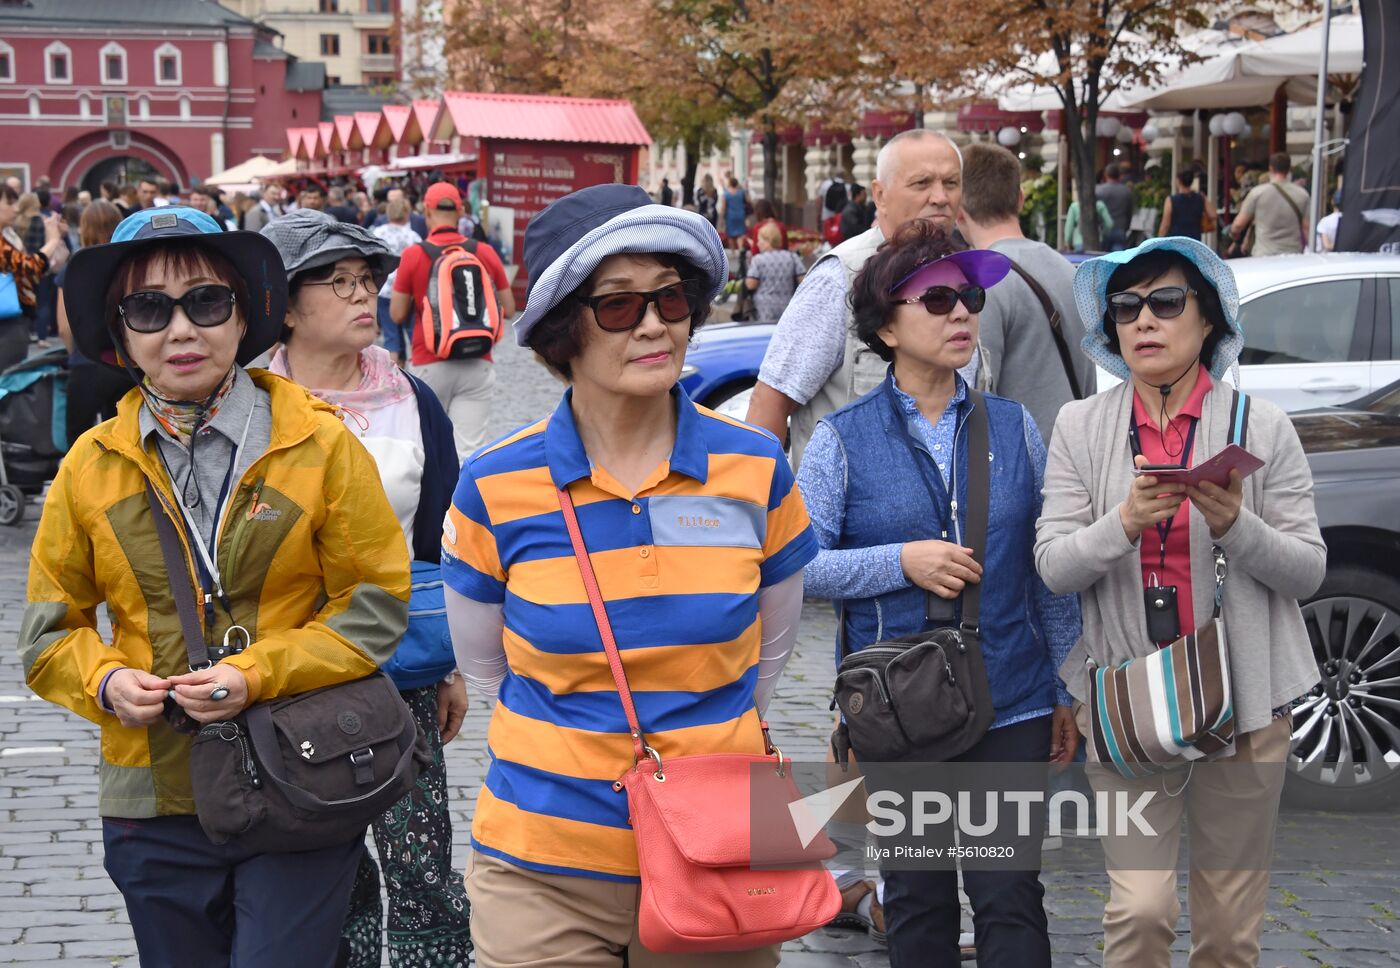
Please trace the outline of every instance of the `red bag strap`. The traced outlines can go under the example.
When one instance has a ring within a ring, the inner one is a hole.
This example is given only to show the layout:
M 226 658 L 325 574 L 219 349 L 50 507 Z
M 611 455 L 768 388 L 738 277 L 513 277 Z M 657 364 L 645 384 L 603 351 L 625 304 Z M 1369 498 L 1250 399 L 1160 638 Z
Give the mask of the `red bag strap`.
M 645 743 L 632 695 L 599 587 L 581 531 L 572 500 L 566 488 L 558 488 L 559 500 L 574 552 L 616 687 L 627 719 L 633 742 L 635 758 L 640 761 L 656 754 Z

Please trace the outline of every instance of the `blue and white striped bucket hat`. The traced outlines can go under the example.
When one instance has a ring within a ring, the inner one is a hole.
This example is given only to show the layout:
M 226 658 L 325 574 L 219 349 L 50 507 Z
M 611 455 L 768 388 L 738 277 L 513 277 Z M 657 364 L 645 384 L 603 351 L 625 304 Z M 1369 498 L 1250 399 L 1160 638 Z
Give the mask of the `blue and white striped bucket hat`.
M 517 344 L 527 346 L 530 331 L 556 306 L 587 280 L 605 258 L 622 253 L 660 253 L 680 256 L 701 270 L 707 283 L 706 300 L 718 297 L 728 279 L 729 266 L 718 231 L 702 215 L 654 203 L 646 191 L 636 186 L 610 184 L 589 187 L 558 199 L 531 220 L 524 236 L 524 260 L 529 279 L 525 309 L 513 322 Z

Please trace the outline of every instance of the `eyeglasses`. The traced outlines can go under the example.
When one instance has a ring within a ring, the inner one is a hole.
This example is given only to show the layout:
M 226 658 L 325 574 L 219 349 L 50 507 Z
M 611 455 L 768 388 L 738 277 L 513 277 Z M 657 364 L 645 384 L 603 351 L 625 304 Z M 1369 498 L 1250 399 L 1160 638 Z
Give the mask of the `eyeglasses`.
M 690 319 L 695 313 L 698 288 L 694 281 L 681 281 L 647 292 L 616 292 L 598 296 L 580 297 L 580 301 L 590 307 L 600 328 L 608 332 L 625 332 L 633 329 L 641 323 L 650 304 L 655 303 L 659 317 L 665 322 L 675 323 Z
M 1176 318 L 1184 312 L 1188 295 L 1196 295 L 1196 290 L 1177 286 L 1167 286 L 1155 290 L 1144 296 L 1131 292 L 1121 292 L 1108 295 L 1106 316 L 1116 325 L 1124 325 L 1136 321 L 1145 303 L 1150 307 L 1154 316 L 1160 319 Z
M 367 294 L 373 295 L 377 294 L 379 288 L 376 284 L 373 275 L 369 273 L 358 275 L 347 273 L 340 273 L 327 281 L 303 283 L 303 286 L 330 286 L 335 295 L 348 301 L 354 297 L 357 286 L 362 286 Z
M 895 300 L 896 304 L 911 305 L 921 303 L 930 315 L 945 315 L 952 312 L 957 302 L 961 301 L 969 313 L 979 313 L 985 305 L 986 289 L 980 286 L 969 284 L 959 288 L 941 285 L 929 287 L 920 296 Z
M 234 292 L 228 286 L 215 284 L 195 286 L 176 299 L 163 292 L 155 291 L 138 291 L 123 297 L 118 304 L 118 312 L 127 328 L 138 333 L 154 333 L 164 330 L 169 324 L 176 306 L 180 307 L 191 322 L 197 326 L 208 328 L 218 326 L 228 321 L 232 315 L 235 302 Z

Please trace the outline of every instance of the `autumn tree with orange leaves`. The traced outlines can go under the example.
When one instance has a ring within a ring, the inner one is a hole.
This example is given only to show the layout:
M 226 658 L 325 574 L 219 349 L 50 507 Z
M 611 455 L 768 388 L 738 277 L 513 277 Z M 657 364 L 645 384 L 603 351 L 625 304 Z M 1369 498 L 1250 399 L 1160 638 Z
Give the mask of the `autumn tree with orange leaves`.
M 853 104 L 859 92 L 872 92 L 882 84 L 861 62 L 857 46 L 825 34 L 827 0 L 716 0 L 456 0 L 445 17 L 445 43 L 451 83 L 468 89 L 622 97 L 632 100 L 649 129 L 660 139 L 685 144 L 690 160 L 726 138 L 730 121 L 750 125 L 759 132 L 764 147 L 764 197 L 777 198 L 779 130 L 818 116 L 828 125 L 843 104 Z M 689 182 L 693 184 L 693 161 L 688 161 Z
M 688 154 L 730 121 L 750 125 L 760 134 L 763 150 L 764 198 L 777 199 L 779 131 L 787 125 L 802 125 L 815 116 L 829 125 L 858 91 L 871 92 L 882 83 L 868 73 L 857 48 L 841 38 L 823 35 L 830 0 L 678 0 L 650 0 L 641 4 L 616 1 L 597 8 L 592 35 L 597 41 L 588 57 L 575 60 L 571 85 L 576 91 L 630 97 L 649 123 L 656 123 L 662 132 L 679 132 Z M 689 180 L 693 180 L 693 164 L 688 160 Z
M 1099 113 L 1108 96 L 1123 88 L 1149 84 L 1177 65 L 1199 59 L 1181 43 L 1182 38 L 1209 25 L 1220 4 L 1201 0 L 932 0 L 902 8 L 870 0 L 846 0 L 844 16 L 864 25 L 866 52 L 889 71 L 951 99 L 971 96 L 991 98 L 1011 84 L 1027 84 L 1055 90 L 1064 113 L 1066 138 L 1079 198 L 1092 200 L 1095 181 L 1095 134 Z M 1086 249 L 1100 248 L 1097 219 L 1083 219 Z
M 452 0 L 443 6 L 444 51 L 449 85 L 456 89 L 476 91 L 545 94 L 567 94 L 565 78 L 576 58 L 587 55 L 586 40 L 595 9 L 605 7 L 610 0 Z

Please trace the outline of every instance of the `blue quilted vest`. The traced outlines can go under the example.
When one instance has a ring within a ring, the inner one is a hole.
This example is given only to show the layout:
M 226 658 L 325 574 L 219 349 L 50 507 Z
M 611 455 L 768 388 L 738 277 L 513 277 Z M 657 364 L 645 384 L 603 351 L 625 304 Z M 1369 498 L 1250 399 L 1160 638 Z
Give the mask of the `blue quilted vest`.
M 1024 412 L 1019 403 L 986 394 L 991 457 L 988 547 L 982 557 L 984 567 L 980 613 L 981 641 L 996 714 L 994 728 L 1032 711 L 1055 706 L 1054 672 L 1034 600 L 1035 476 L 1025 441 Z M 911 426 L 896 397 L 892 370 L 881 386 L 824 419 L 842 440 L 848 467 L 844 527 L 838 548 L 850 549 L 925 539 L 957 541 L 966 530 L 968 444 L 964 425 L 971 401 L 960 403 L 951 480 L 957 488 L 957 527 L 953 523 L 949 491 L 932 457 Z M 844 622 L 848 650 L 857 650 L 877 642 L 925 629 L 925 591 L 914 586 L 870 598 L 846 600 Z M 954 623 L 961 621 L 961 600 Z

